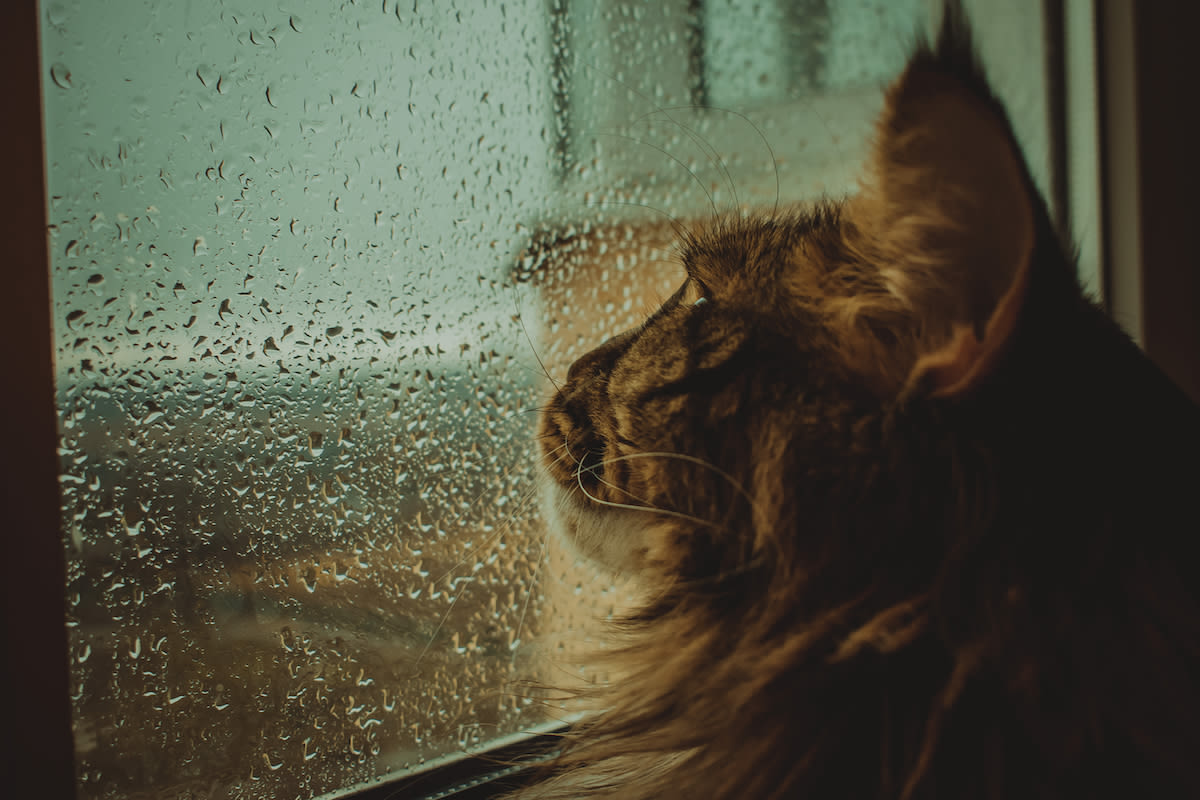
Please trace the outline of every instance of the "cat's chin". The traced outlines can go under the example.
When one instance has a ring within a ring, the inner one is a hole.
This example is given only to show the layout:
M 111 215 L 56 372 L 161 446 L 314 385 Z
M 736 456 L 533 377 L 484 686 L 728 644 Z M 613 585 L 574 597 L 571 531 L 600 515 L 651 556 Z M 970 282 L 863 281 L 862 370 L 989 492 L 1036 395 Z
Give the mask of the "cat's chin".
M 574 555 L 618 574 L 637 574 L 646 566 L 648 515 L 638 511 L 607 507 L 587 499 L 577 488 L 564 486 L 543 472 L 540 484 L 540 504 L 550 532 L 559 537 Z

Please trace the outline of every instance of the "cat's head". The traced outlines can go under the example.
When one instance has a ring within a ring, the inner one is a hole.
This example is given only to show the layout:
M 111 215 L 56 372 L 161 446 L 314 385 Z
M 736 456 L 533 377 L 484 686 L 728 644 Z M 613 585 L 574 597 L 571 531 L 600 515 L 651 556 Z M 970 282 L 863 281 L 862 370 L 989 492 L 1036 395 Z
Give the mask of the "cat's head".
M 870 528 L 872 519 L 854 519 L 856 504 L 877 515 L 892 499 L 878 484 L 903 479 L 903 457 L 889 449 L 898 414 L 971 402 L 1003 376 L 1027 305 L 1032 273 L 1046 269 L 1065 276 L 1072 270 L 1035 190 L 1004 111 L 983 80 L 960 22 L 950 16 L 936 45 L 919 51 L 889 91 L 857 195 L 786 214 L 712 219 L 690 229 L 679 247 L 688 278 L 641 326 L 608 340 L 576 361 L 540 420 L 551 520 L 581 552 L 617 570 L 703 580 L 738 570 L 759 558 L 811 563 L 822 530 Z

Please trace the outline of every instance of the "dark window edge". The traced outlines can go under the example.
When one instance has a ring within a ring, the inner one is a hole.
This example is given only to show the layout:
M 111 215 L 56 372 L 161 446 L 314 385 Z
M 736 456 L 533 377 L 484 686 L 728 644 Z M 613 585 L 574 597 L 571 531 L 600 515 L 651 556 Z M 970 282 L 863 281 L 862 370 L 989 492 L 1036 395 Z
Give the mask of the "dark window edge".
M 0 219 L 0 235 L 5 243 L 5 310 L 0 316 L 0 340 L 5 344 L 5 373 L 0 415 L 5 421 L 3 492 L 6 572 L 3 582 L 3 642 L 0 657 L 0 692 L 4 718 L 4 794 L 11 797 L 74 798 L 76 794 L 66 627 L 65 558 L 62 537 L 57 455 L 57 419 L 54 400 L 53 350 L 40 74 L 39 4 L 33 0 L 19 0 L 0 5 L 0 73 L 6 76 L 6 124 L 0 127 L 0 147 L 6 158 L 6 183 Z
M 1096 0 L 1099 41 L 1103 215 L 1106 293 L 1112 315 L 1136 338 L 1150 358 L 1196 402 L 1200 404 L 1200 268 L 1195 254 L 1194 229 L 1200 205 L 1195 189 L 1200 169 L 1193 150 L 1200 128 L 1180 89 L 1194 71 L 1193 31 L 1200 18 L 1200 9 L 1193 4 L 1136 3 L 1132 0 Z
M 382 779 L 379 783 L 342 796 L 354 800 L 483 800 L 498 797 L 530 783 L 537 775 L 537 767 L 552 757 L 568 728 L 564 726 L 477 753 L 469 754 L 414 775 Z

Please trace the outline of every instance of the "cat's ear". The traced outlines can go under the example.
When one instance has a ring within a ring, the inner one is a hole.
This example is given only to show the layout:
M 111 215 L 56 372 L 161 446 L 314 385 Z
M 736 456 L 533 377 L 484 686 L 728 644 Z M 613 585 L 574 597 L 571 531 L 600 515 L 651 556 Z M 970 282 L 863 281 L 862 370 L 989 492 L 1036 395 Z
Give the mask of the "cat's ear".
M 852 217 L 888 290 L 915 316 L 922 332 L 912 357 L 908 384 L 940 397 L 966 393 L 992 371 L 1015 329 L 1025 299 L 1035 239 L 1035 202 L 1022 160 L 1005 115 L 975 70 L 968 43 L 962 46 L 963 73 L 945 64 L 947 43 L 942 40 L 938 52 L 919 54 L 889 91 L 861 192 L 852 203 Z

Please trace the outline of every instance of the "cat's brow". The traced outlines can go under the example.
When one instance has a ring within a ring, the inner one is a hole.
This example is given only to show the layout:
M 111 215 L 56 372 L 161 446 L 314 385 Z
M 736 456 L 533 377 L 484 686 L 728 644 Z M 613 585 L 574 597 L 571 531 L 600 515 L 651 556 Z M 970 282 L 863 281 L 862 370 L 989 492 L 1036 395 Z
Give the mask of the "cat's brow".
M 648 325 L 663 314 L 678 306 L 681 302 L 687 287 L 687 283 L 685 280 L 676 290 L 672 295 L 665 300 L 659 308 L 651 314 L 643 325 Z M 692 278 L 690 272 L 688 278 Z
M 708 257 L 702 258 L 689 258 L 684 261 L 685 268 L 688 278 L 710 291 L 723 284 L 725 279 L 714 266 L 715 259 Z M 686 287 L 686 283 L 680 289 L 680 298 Z

